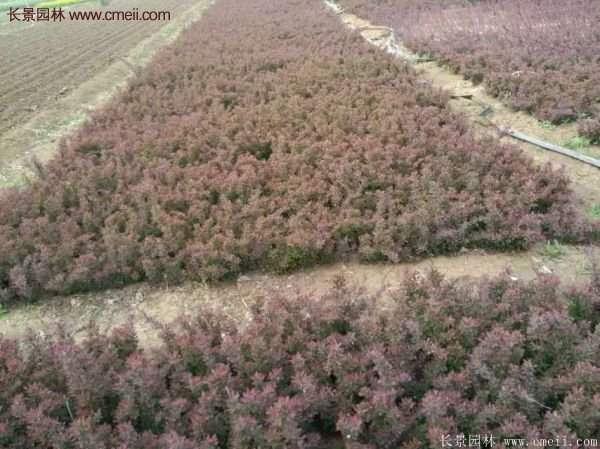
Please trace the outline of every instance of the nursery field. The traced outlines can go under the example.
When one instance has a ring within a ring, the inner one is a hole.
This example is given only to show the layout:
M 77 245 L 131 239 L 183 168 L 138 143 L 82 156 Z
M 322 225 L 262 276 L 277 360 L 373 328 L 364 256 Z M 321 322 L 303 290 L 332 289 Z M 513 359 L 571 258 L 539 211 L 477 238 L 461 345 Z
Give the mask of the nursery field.
M 600 63 L 598 50 L 600 43 L 597 25 L 600 19 L 600 3 L 586 0 L 561 1 L 557 0 L 521 0 L 468 2 L 463 0 L 427 1 L 405 0 L 386 0 L 379 2 L 368 2 L 361 0 L 341 0 L 340 5 L 346 9 L 382 25 L 391 26 L 409 48 L 436 59 L 476 83 L 483 83 L 489 93 L 501 99 L 513 108 L 531 113 L 550 126 L 568 122 L 577 122 L 581 135 L 591 143 L 600 143 Z
M 260 15 L 253 3 L 230 12 L 223 1 L 166 51 L 160 53 L 120 97 L 94 115 L 92 120 L 64 144 L 60 154 L 41 171 L 39 180 L 24 189 L 7 192 L 0 200 L 0 250 L 0 293 L 6 303 L 51 294 L 117 286 L 137 281 L 170 282 L 225 279 L 255 269 L 284 272 L 353 255 L 367 262 L 406 260 L 467 249 L 524 250 L 537 241 L 559 238 L 572 242 L 585 242 L 598 232 L 580 216 L 566 178 L 549 167 L 537 167 L 516 148 L 472 137 L 464 120 L 447 106 L 448 95 L 419 82 L 413 69 L 371 47 L 357 35 L 346 33 L 335 17 L 324 14 L 320 2 L 314 12 L 291 1 L 276 9 L 258 1 Z
M 594 142 L 598 100 L 598 31 L 588 23 L 600 18 L 600 7 L 583 1 L 351 0 L 216 0 L 173 41 L 156 52 L 148 64 L 127 64 L 131 77 L 116 76 L 120 86 L 62 138 L 51 159 L 31 162 L 32 174 L 11 187 L 0 187 L 0 447 L 10 449 L 401 449 L 464 447 L 479 436 L 480 447 L 544 446 L 543 441 L 559 441 L 562 447 L 600 447 L 600 269 L 597 250 L 600 239 L 600 169 L 515 142 L 488 117 L 494 113 L 511 125 L 527 114 L 481 103 L 474 82 L 511 107 L 537 116 L 552 135 L 566 121 L 577 122 L 582 139 Z M 159 28 L 153 22 L 87 24 L 50 33 L 37 25 L 10 29 L 0 72 L 0 126 L 14 127 L 35 104 L 84 80 Z M 425 58 L 443 62 L 435 77 L 395 51 L 405 45 Z M 209 6 L 209 2 L 147 0 L 143 8 L 180 11 Z M 135 0 L 113 1 L 110 6 L 139 7 Z M 476 106 L 474 113 L 456 105 L 466 98 Z M 52 59 L 52 45 L 64 52 Z

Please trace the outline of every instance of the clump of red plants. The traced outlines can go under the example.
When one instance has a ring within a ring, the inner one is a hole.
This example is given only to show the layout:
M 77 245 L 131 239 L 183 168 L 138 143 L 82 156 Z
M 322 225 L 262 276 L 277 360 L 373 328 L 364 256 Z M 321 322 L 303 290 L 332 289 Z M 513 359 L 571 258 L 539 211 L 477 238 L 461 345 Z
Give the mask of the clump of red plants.
M 599 55 L 600 37 L 597 26 L 600 21 L 600 3 L 586 0 L 483 0 L 479 1 L 457 0 L 434 1 L 406 0 L 385 0 L 374 2 L 359 0 L 342 0 L 341 4 L 353 11 L 394 27 L 406 44 L 414 50 L 434 57 L 474 82 L 484 84 L 488 92 L 501 99 L 516 109 L 530 112 L 540 119 L 557 124 L 577 120 L 581 121 L 580 134 L 600 143 L 600 59 Z
M 0 194 L 0 303 L 37 298 L 41 296 L 110 287 L 143 280 L 154 282 L 222 279 L 255 268 L 283 272 L 357 253 L 365 261 L 398 261 L 475 247 L 517 251 L 545 238 L 583 239 L 587 232 L 574 209 L 572 194 L 565 176 L 549 167 L 537 167 L 513 147 L 471 136 L 463 119 L 449 110 L 446 93 L 419 82 L 414 70 L 364 43 L 358 35 L 349 33 L 319 1 L 221 0 L 174 44 L 161 52 L 116 100 L 99 112 L 75 135 L 62 144 L 61 152 L 28 187 Z
M 319 297 L 273 295 L 254 304 L 243 324 L 214 310 L 204 310 L 162 330 L 162 344 L 143 350 L 131 326 L 118 328 L 106 336 L 91 325 L 87 337 L 77 343 L 63 331 L 16 341 L 0 337 L 0 446 L 9 449 L 49 448 L 114 449 L 306 449 L 336 446 L 357 449 L 375 449 L 441 447 L 443 435 L 493 435 L 498 445 L 502 438 L 562 438 L 574 445 L 577 438 L 600 438 L 600 366 L 600 275 L 584 288 L 562 288 L 556 279 L 546 276 L 530 282 L 519 281 L 509 274 L 493 279 L 448 281 L 435 272 L 412 276 L 386 293 L 372 296 L 338 278 L 329 293 Z

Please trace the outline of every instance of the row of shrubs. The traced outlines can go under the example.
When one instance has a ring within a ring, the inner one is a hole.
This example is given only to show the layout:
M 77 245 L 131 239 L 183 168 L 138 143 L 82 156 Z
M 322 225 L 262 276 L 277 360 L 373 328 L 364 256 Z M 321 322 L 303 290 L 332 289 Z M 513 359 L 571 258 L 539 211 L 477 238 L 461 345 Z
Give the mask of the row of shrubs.
M 91 325 L 88 336 L 78 344 L 62 330 L 43 338 L 34 336 L 18 341 L 0 338 L 0 446 L 9 449 L 166 449 L 300 449 L 344 447 L 350 449 L 447 448 L 460 434 L 493 436 L 496 447 L 503 447 L 502 438 L 559 438 L 575 447 L 576 439 L 600 439 L 600 275 L 585 288 L 564 290 L 551 276 L 527 283 L 508 275 L 489 280 L 447 281 L 434 271 L 425 276 L 413 276 L 386 295 L 371 296 L 337 278 L 329 294 L 317 298 L 310 295 L 288 297 L 272 296 L 251 306 L 248 320 L 241 323 L 209 308 L 162 330 L 162 344 L 152 349 L 142 349 L 131 326 L 120 327 L 106 336 Z
M 600 3 L 586 0 L 563 1 L 559 0 L 485 0 L 474 2 L 463 0 L 426 1 L 408 0 L 384 0 L 376 2 L 361 0 L 341 0 L 341 4 L 349 9 L 384 24 L 393 26 L 408 46 L 419 52 L 433 56 L 474 82 L 484 84 L 488 92 L 515 108 L 534 114 L 539 119 L 557 124 L 578 120 L 580 133 L 600 145 L 600 60 L 597 55 L 600 42 L 597 25 L 600 20 Z
M 519 151 L 491 140 L 479 141 L 468 133 L 465 121 L 449 110 L 447 94 L 420 82 L 412 69 L 364 43 L 359 36 L 347 32 L 319 1 L 222 0 L 151 63 L 116 100 L 99 112 L 63 146 L 60 153 L 27 188 L 0 193 L 0 303 L 118 285 L 143 280 L 177 282 L 187 279 L 214 280 L 255 269 L 286 271 L 355 253 L 367 261 L 397 261 L 474 247 L 502 250 L 524 249 L 537 240 L 559 237 L 583 239 L 589 229 L 579 223 L 566 177 L 549 167 L 537 167 Z

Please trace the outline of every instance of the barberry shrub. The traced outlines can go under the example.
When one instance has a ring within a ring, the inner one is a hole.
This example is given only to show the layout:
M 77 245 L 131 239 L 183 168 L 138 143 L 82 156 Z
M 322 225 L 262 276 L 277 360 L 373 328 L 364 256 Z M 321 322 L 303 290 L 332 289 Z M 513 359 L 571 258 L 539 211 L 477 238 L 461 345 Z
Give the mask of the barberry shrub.
M 492 279 L 447 281 L 434 271 L 425 276 L 414 275 L 385 294 L 370 295 L 338 278 L 329 293 L 317 298 L 310 295 L 284 297 L 277 294 L 252 304 L 248 318 L 242 323 L 209 308 L 162 329 L 162 344 L 143 350 L 130 324 L 105 335 L 90 324 L 87 337 L 78 343 L 62 330 L 45 337 L 31 337 L 18 341 L 0 337 L 0 446 L 9 449 L 49 448 L 122 449 L 241 449 L 320 448 L 333 441 L 340 447 L 370 449 L 440 447 L 444 435 L 493 435 L 497 438 L 565 438 L 574 445 L 577 438 L 600 438 L 598 407 L 600 399 L 600 275 L 585 288 L 563 288 L 551 276 L 524 283 L 508 275 Z
M 367 261 L 397 261 L 477 247 L 505 250 L 523 249 L 539 239 L 585 238 L 566 178 L 549 167 L 537 167 L 519 151 L 491 140 L 482 142 L 469 134 L 464 120 L 449 110 L 447 94 L 420 83 L 414 70 L 364 43 L 358 35 L 350 33 L 317 1 L 222 0 L 166 50 L 162 51 L 125 91 L 62 145 L 61 153 L 45 168 L 45 175 L 25 189 L 0 194 L 0 302 L 121 285 L 142 280 L 151 282 L 223 279 L 248 270 L 263 269 L 283 272 L 353 254 Z
M 475 2 L 467 0 L 384 0 L 373 2 L 362 0 L 339 0 L 347 10 L 369 18 L 379 24 L 392 26 L 406 44 L 415 51 L 437 59 L 476 84 L 483 83 L 488 92 L 514 108 L 534 114 L 539 119 L 557 124 L 590 118 L 597 122 L 600 118 L 600 62 L 597 57 L 600 44 L 600 36 L 597 32 L 597 24 L 600 20 L 600 4 L 594 1 L 530 0 L 483 0 Z M 582 125 L 583 131 L 592 130 L 593 121 Z
M 582 136 L 587 137 L 592 144 L 600 145 L 600 116 L 599 118 L 583 120 L 579 126 L 579 132 Z

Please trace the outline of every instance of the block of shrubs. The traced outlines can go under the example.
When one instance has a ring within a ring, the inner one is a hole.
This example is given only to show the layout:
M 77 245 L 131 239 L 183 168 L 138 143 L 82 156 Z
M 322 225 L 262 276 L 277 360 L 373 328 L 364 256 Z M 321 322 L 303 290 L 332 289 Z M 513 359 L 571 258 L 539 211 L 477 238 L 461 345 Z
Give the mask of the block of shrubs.
M 317 298 L 311 295 L 271 296 L 252 305 L 248 319 L 241 323 L 209 308 L 163 329 L 160 346 L 144 349 L 130 325 L 105 334 L 90 324 L 88 335 L 78 343 L 63 331 L 16 341 L 0 337 L 0 446 L 7 449 L 62 448 L 97 449 L 308 449 L 331 448 L 374 449 L 442 447 L 443 438 L 491 436 L 499 448 L 504 438 L 559 438 L 574 445 L 578 439 L 600 438 L 600 311 L 600 276 L 596 275 L 586 288 L 567 288 L 548 276 L 526 283 L 508 275 L 492 279 L 448 281 L 435 272 L 412 276 L 385 295 L 369 295 L 337 278 L 329 293 Z
M 447 107 L 448 94 L 421 83 L 413 69 L 373 48 L 343 26 L 319 1 L 222 0 L 157 57 L 120 95 L 63 144 L 60 154 L 24 189 L 0 192 L 0 303 L 35 299 L 48 295 L 119 286 L 135 281 L 170 282 L 223 279 L 254 269 L 283 272 L 356 254 L 364 261 L 399 261 L 473 248 L 519 251 L 544 238 L 585 239 L 586 229 L 575 212 L 572 193 L 563 174 L 548 167 L 537 167 L 517 149 L 489 140 L 481 141 L 469 134 L 465 121 Z
M 392 26 L 408 46 L 418 52 L 437 59 L 476 84 L 483 83 L 489 93 L 501 99 L 513 108 L 531 113 L 541 120 L 556 124 L 578 121 L 580 134 L 599 143 L 600 97 L 600 62 L 598 55 L 600 36 L 597 31 L 597 24 L 600 20 L 600 3 L 583 0 L 564 1 L 556 0 L 544 0 L 543 5 L 537 0 L 480 1 L 458 0 L 384 0 L 376 2 L 361 0 L 341 0 L 341 4 L 349 10 L 382 24 Z

